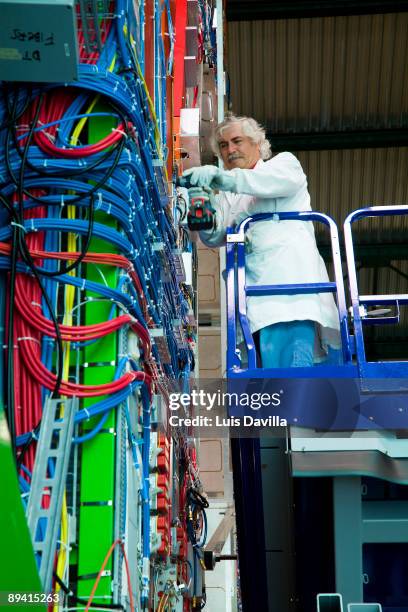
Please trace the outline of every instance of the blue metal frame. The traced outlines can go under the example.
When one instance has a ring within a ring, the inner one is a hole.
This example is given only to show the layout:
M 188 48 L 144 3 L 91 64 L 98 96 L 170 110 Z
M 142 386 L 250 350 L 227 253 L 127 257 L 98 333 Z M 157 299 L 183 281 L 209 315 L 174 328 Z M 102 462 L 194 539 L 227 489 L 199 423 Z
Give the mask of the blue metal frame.
M 327 215 L 317 212 L 262 213 L 247 218 L 240 223 L 236 229 L 228 228 L 226 239 L 227 292 L 227 370 L 229 378 L 282 378 L 287 377 L 306 378 L 350 378 L 371 379 L 369 383 L 362 383 L 363 389 L 369 391 L 384 390 L 380 379 L 393 378 L 404 379 L 408 378 L 408 362 L 367 362 L 364 347 L 363 324 L 397 323 L 399 319 L 399 304 L 408 304 L 408 294 L 360 296 L 358 290 L 351 226 L 356 220 L 366 217 L 371 217 L 408 214 L 408 206 L 385 206 L 360 209 L 347 216 L 344 226 L 345 242 L 353 317 L 354 335 L 350 335 L 348 329 L 348 317 L 342 271 L 338 231 L 335 222 Z M 338 307 L 343 358 L 343 364 L 338 366 L 320 366 L 316 368 L 264 369 L 256 367 L 256 352 L 247 317 L 246 302 L 246 295 L 279 295 L 308 294 L 322 292 L 331 292 L 336 294 Z M 251 223 L 272 219 L 284 220 L 318 221 L 329 227 L 335 282 L 250 286 L 246 286 L 245 263 L 245 235 Z M 397 316 L 366 318 L 360 313 L 360 307 L 369 304 L 394 304 L 397 308 Z M 237 346 L 237 313 L 248 354 L 248 366 L 243 369 Z M 408 390 L 408 384 L 399 380 L 397 385 L 399 390 Z M 354 355 L 356 360 L 352 361 Z
M 261 377 L 290 376 L 303 377 L 302 368 L 283 370 L 279 369 L 263 370 L 256 368 L 256 354 L 252 335 L 249 326 L 246 311 L 246 295 L 260 295 L 305 294 L 325 292 L 336 293 L 338 306 L 344 365 L 351 366 L 352 350 L 352 341 L 348 332 L 346 300 L 343 280 L 338 232 L 335 222 L 328 216 L 318 212 L 306 212 L 268 213 L 258 214 L 243 220 L 235 230 L 228 228 L 226 240 L 227 292 L 227 323 L 228 327 L 227 342 L 227 369 L 230 376 L 256 376 Z M 250 223 L 267 220 L 272 218 L 282 220 L 319 221 L 329 227 L 330 233 L 335 282 L 274 285 L 246 286 L 245 263 L 245 235 Z M 248 353 L 248 368 L 242 369 L 237 347 L 236 320 L 236 300 L 238 304 L 238 317 L 242 330 Z M 319 368 L 318 377 L 336 376 L 336 368 Z M 355 370 L 352 366 L 345 376 L 355 376 Z M 311 375 L 311 369 L 305 368 L 307 377 Z
M 363 324 L 369 324 L 388 323 L 387 318 L 379 317 L 372 320 L 362 316 L 360 307 L 371 304 L 380 305 L 391 304 L 396 305 L 398 314 L 391 318 L 397 323 L 399 319 L 399 304 L 408 304 L 408 294 L 382 295 L 359 295 L 351 226 L 357 220 L 369 217 L 380 217 L 396 215 L 408 215 L 408 206 L 377 206 L 356 210 L 347 217 L 344 224 L 344 232 L 350 294 L 352 306 L 354 333 L 358 372 L 359 377 L 363 380 L 369 378 L 403 378 L 408 376 L 408 362 L 367 362 L 364 345 Z M 371 381 L 367 386 L 367 390 L 373 390 L 373 385 Z

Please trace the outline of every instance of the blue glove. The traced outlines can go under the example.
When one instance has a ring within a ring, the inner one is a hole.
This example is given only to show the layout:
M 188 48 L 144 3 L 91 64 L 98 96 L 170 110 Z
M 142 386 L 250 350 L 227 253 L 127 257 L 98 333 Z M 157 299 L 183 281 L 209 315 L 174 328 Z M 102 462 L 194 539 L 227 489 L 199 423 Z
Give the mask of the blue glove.
M 212 165 L 204 165 L 206 166 L 192 168 L 183 172 L 183 177 L 188 177 L 191 185 L 201 187 L 208 187 L 214 189 L 218 189 L 226 191 L 233 191 L 235 182 L 234 177 L 228 172 L 221 170 L 217 167 Z

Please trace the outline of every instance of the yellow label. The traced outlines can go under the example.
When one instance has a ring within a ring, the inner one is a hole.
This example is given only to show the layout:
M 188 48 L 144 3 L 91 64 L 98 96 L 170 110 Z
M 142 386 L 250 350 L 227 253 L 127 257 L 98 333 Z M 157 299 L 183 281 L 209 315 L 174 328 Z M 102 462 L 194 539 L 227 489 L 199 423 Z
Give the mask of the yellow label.
M 20 60 L 22 59 L 22 55 L 18 49 L 14 48 L 0 48 L 0 60 Z

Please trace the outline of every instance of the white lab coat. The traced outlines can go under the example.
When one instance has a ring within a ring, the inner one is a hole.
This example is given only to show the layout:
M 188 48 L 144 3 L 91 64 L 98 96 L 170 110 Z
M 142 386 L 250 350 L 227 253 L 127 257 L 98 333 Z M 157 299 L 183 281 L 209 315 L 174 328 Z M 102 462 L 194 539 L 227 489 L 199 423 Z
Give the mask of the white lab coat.
M 221 192 L 216 198 L 216 214 L 217 226 L 215 230 L 201 231 L 199 236 L 205 244 L 211 247 L 224 245 L 226 228 L 237 224 L 245 218 L 256 213 L 269 212 L 307 211 L 311 209 L 306 177 L 298 160 L 292 153 L 284 152 L 265 162 L 259 159 L 254 169 L 234 169 L 225 173 L 234 179 L 234 192 Z M 271 220 L 254 223 L 247 232 L 246 263 L 246 284 L 251 285 L 328 282 L 326 267 L 317 249 L 312 222 Z M 315 362 L 322 360 L 329 347 L 340 348 L 339 321 L 338 312 L 332 294 L 320 294 L 281 296 L 248 296 L 247 301 L 247 313 L 251 333 L 274 323 L 298 320 L 313 320 L 316 324 Z

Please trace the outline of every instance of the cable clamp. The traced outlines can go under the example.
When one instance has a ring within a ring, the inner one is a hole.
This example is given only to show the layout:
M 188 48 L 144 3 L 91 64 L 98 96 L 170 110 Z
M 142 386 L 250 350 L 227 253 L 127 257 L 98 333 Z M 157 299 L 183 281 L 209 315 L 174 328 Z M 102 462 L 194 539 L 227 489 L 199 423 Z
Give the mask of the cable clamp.
M 35 430 L 33 429 L 31 432 L 31 439 L 35 441 L 38 441 L 39 439 L 39 437 Z
M 83 290 L 84 292 L 86 285 L 86 279 L 82 279 L 82 285 L 81 290 Z
M 60 203 L 62 209 L 65 205 L 64 199 L 64 195 L 61 195 L 61 201 Z
M 99 192 L 97 193 L 98 197 L 98 201 L 95 210 L 97 210 L 101 208 L 103 201 L 103 197 L 102 192 Z
M 111 205 L 112 207 L 111 203 L 109 203 L 107 211 L 106 211 L 109 216 L 111 213 Z
M 87 408 L 84 408 L 83 411 L 85 413 L 87 421 L 88 420 L 89 420 L 91 416 L 90 413 Z
M 121 130 L 117 128 L 112 128 L 112 132 L 117 132 L 121 134 L 126 138 L 128 137 L 128 134 L 123 130 Z
M 34 301 L 31 301 L 31 305 L 34 306 L 41 308 L 42 308 L 42 305 L 41 304 Z
M 11 221 L 10 224 L 11 225 L 15 226 L 19 228 L 25 233 L 27 233 L 27 230 L 24 225 L 17 223 L 13 221 Z
M 23 336 L 25 337 L 19 337 L 17 338 L 17 342 L 21 341 L 30 340 L 35 342 L 39 344 L 40 344 L 40 341 L 36 338 L 28 336 Z
M 30 231 L 32 232 L 36 232 L 38 231 L 34 224 L 34 220 L 33 218 L 29 221 L 31 221 L 31 226 Z
M 47 163 L 48 161 L 46 158 L 43 162 L 43 166 L 46 167 L 47 167 Z

